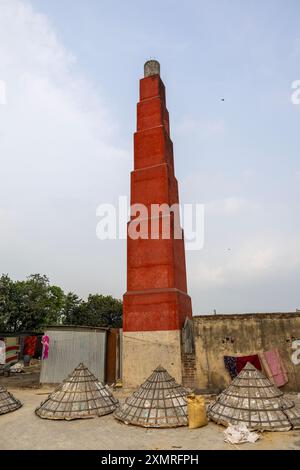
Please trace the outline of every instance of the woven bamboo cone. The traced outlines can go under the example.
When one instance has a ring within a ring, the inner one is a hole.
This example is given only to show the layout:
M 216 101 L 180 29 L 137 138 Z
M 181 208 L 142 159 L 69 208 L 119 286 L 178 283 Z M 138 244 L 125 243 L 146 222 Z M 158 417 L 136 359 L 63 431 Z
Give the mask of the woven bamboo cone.
M 131 424 L 144 427 L 165 428 L 184 426 L 188 425 L 187 410 L 187 396 L 189 391 L 177 383 L 163 367 L 158 366 L 149 377 L 126 401 L 114 414 L 115 418 L 127 424 Z
M 0 385 L 0 415 L 15 411 L 15 410 L 19 409 L 22 405 L 20 401 L 18 400 L 9 392 L 4 387 Z
M 300 428 L 300 410 L 295 406 L 294 402 L 284 397 L 284 394 L 267 378 L 251 364 L 247 363 L 245 367 L 226 389 L 217 397 L 217 400 L 208 407 L 208 414 L 209 418 L 219 424 L 227 425 L 231 424 L 235 425 L 241 423 L 245 423 L 249 429 L 257 430 L 280 431 L 286 431 Z
M 118 405 L 118 400 L 115 399 L 110 391 L 98 381 L 96 377 L 81 363 L 58 387 L 35 411 L 38 416 L 45 419 L 60 420 L 68 420 L 99 417 L 114 412 Z

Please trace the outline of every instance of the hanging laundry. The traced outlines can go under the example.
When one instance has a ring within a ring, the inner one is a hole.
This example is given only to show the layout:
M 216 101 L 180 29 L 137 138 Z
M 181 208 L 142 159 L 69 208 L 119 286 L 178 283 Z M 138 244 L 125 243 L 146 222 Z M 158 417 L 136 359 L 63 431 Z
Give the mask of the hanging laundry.
M 280 356 L 278 349 L 274 349 L 260 354 L 260 359 L 263 365 L 266 374 L 271 381 L 278 387 L 285 385 L 288 381 L 287 372 Z
M 248 362 L 254 366 L 257 370 L 261 371 L 263 369 L 262 368 L 258 355 L 256 354 L 257 355 L 241 356 L 237 357 L 237 372 L 239 373 L 245 366 Z
M 24 343 L 24 347 L 23 354 L 32 357 L 36 356 L 35 355 L 35 353 L 37 341 L 37 336 L 27 336 L 25 339 Z
M 0 340 L 0 364 L 2 365 L 6 363 L 6 346 L 4 341 L 2 340 Z
M 43 347 L 42 355 L 42 359 L 44 360 L 48 359 L 49 349 L 49 345 L 50 339 L 48 335 L 43 335 L 41 343 L 42 343 Z
M 19 353 L 19 338 L 17 337 L 7 337 L 3 340 L 5 340 L 6 354 L 6 363 L 8 363 L 19 360 L 18 359 Z
M 225 367 L 228 371 L 230 375 L 231 379 L 233 379 L 238 375 L 237 366 L 237 358 L 232 356 L 224 356 L 224 363 Z

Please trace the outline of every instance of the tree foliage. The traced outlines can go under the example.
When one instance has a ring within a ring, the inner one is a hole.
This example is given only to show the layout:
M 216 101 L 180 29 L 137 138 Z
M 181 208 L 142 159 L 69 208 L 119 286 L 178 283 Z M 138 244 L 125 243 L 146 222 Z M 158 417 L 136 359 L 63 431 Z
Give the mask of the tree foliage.
M 67 310 L 65 308 L 64 324 L 111 327 L 122 327 L 122 302 L 110 296 L 97 295 L 89 295 L 87 302 L 79 301 L 78 297 L 73 294 L 68 294 Z
M 60 287 L 50 284 L 49 280 L 46 275 L 35 274 L 22 281 L 14 281 L 7 275 L 3 274 L 0 278 L 0 330 L 11 332 L 30 330 L 36 331 L 41 330 L 47 325 L 61 324 L 74 325 L 115 327 L 122 327 L 122 302 L 110 296 L 96 295 L 90 295 L 85 302 L 72 292 L 65 294 Z

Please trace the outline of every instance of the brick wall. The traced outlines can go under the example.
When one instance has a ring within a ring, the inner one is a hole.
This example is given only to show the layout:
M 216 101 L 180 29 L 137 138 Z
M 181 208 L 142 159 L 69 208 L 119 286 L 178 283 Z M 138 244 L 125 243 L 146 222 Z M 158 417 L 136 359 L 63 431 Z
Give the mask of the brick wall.
M 196 359 L 195 352 L 191 353 L 186 353 L 182 352 L 182 382 L 183 386 L 193 389 L 197 389 L 197 382 L 196 384 L 197 379 L 196 374 Z

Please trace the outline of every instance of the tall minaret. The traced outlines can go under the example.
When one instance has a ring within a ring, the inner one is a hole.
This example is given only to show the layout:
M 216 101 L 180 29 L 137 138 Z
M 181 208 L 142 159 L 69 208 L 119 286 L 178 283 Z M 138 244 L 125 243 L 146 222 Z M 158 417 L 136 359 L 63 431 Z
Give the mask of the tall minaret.
M 174 213 L 156 215 L 151 212 L 152 204 L 166 204 L 170 206 L 179 202 L 178 193 L 178 184 L 174 174 L 173 145 L 170 138 L 169 115 L 166 106 L 165 88 L 160 76 L 160 64 L 153 59 L 144 64 L 144 77 L 140 81 L 140 100 L 137 105 L 137 131 L 134 135 L 134 170 L 131 174 L 131 205 L 142 204 L 148 209 L 148 215 L 144 219 L 142 233 L 149 226 L 149 238 L 132 238 L 130 234 L 130 225 L 136 220 L 133 214 L 128 225 L 127 246 L 127 291 L 124 296 L 123 345 L 123 381 L 125 387 L 134 387 L 141 384 L 158 365 L 163 365 L 180 383 L 182 378 L 181 371 L 181 330 L 186 317 L 192 317 L 191 300 L 187 293 L 184 239 L 178 238 L 171 229 L 171 237 L 163 238 L 162 231 L 162 221 L 170 223 L 172 229 L 176 223 Z M 150 227 L 156 227 L 157 219 L 160 224 L 155 239 L 151 238 Z

